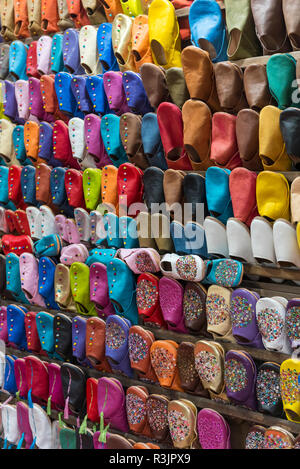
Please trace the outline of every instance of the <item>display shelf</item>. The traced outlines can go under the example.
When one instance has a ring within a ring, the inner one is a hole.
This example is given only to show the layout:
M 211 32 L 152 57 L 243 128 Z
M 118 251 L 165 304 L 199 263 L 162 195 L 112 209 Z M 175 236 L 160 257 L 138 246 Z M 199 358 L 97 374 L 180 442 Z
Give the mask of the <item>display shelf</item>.
M 300 176 L 300 172 L 296 170 L 294 171 L 285 172 L 283 171 L 270 171 L 272 172 L 276 172 L 281 174 L 284 175 L 289 182 L 293 182 L 293 180 Z M 189 170 L 183 172 L 188 173 L 196 173 L 202 175 L 204 178 L 206 174 L 206 172 L 205 171 Z M 255 172 L 257 174 L 264 172 L 265 171 L 252 171 Z M 300 55 L 300 50 L 299 53 Z
M 131 386 L 145 386 L 150 394 L 160 394 L 165 396 L 171 400 L 183 399 L 187 399 L 193 402 L 199 409 L 206 408 L 210 408 L 215 410 L 221 414 L 228 417 L 241 419 L 245 421 L 262 425 L 268 427 L 275 425 L 283 427 L 296 435 L 300 433 L 300 424 L 283 419 L 274 417 L 239 406 L 230 404 L 225 404 L 191 394 L 161 387 L 159 384 L 153 384 L 137 378 L 129 378 L 125 376 L 117 374 L 111 374 L 99 371 L 78 365 L 81 369 L 85 371 L 87 377 L 100 378 L 104 376 L 111 376 L 118 379 L 126 389 Z M 64 362 L 55 359 L 42 356 L 34 353 L 17 350 L 11 347 L 7 347 L 6 353 L 19 357 L 23 357 L 29 355 L 34 355 L 45 361 L 56 363 L 60 365 Z
M 141 442 L 145 443 L 150 442 L 157 445 L 162 449 L 171 449 L 174 447 L 166 442 L 161 443 L 156 440 L 150 438 L 143 435 L 136 434 L 131 432 L 125 433 L 113 428 L 109 429 L 109 433 L 113 434 L 117 434 L 122 436 L 129 440 L 133 440 L 134 443 Z M 68 420 L 62 416 L 63 422 L 70 426 L 77 427 L 77 418 L 74 416 L 69 416 Z M 49 417 L 53 420 L 58 420 L 61 412 L 51 409 L 51 414 Z M 7 392 L 0 391 L 0 402 L 3 403 L 8 397 Z M 88 420 L 87 423 L 87 427 L 92 430 L 95 425 L 95 423 Z M 12 404 L 16 404 L 18 401 L 15 397 L 8 403 Z M 21 399 L 22 403 L 24 401 L 28 403 L 28 400 Z

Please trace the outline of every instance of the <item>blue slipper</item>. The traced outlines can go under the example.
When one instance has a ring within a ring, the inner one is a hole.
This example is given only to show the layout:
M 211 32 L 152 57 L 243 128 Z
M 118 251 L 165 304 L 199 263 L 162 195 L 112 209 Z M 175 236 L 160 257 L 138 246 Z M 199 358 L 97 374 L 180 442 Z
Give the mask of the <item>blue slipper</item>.
M 191 43 L 195 46 L 205 50 L 209 53 L 211 60 L 215 63 L 228 60 L 227 52 L 228 44 L 224 19 L 220 7 L 216 1 L 208 0 L 195 0 L 191 5 L 189 13 L 189 21 L 191 33 Z
M 169 169 L 168 168 L 165 158 L 165 155 L 162 143 L 156 113 L 151 112 L 144 115 L 142 119 L 141 132 L 143 147 L 145 155 L 148 161 L 151 166 L 155 166 L 163 170 Z
M 126 264 L 125 262 L 115 257 L 107 266 L 107 273 L 109 293 L 109 297 L 117 314 L 129 320 L 134 325 L 138 325 L 138 312 L 136 302 L 136 289 L 135 278 L 133 273 Z
M 98 27 L 97 34 L 97 46 L 99 58 L 103 71 L 119 71 L 118 63 L 113 51 L 112 42 L 112 23 L 103 23 Z
M 238 261 L 229 259 L 217 259 L 206 261 L 206 276 L 203 282 L 205 284 L 210 284 L 217 285 L 225 287 L 235 287 L 239 286 L 242 280 L 243 276 L 243 272 L 244 268 L 242 263 Z
M 128 163 L 127 155 L 123 146 L 119 130 L 120 126 L 120 117 L 116 115 L 112 114 L 107 114 L 102 118 L 101 123 L 101 136 L 107 153 L 114 166 L 118 167 L 124 163 Z
M 216 167 L 211 167 L 207 169 L 205 181 L 207 204 L 210 215 L 220 220 L 223 224 L 227 223 L 228 218 L 233 217 L 233 212 L 230 192 L 229 187 L 229 176 L 231 172 L 230 170 Z
M 45 302 L 47 308 L 60 309 L 54 299 L 55 297 L 54 284 L 54 280 L 56 265 L 54 261 L 48 257 L 41 257 L 39 261 L 39 265 L 38 270 L 39 274 L 38 283 L 39 293 L 43 298 Z
M 6 257 L 6 288 L 12 295 L 15 300 L 21 303 L 29 304 L 29 302 L 25 296 L 21 288 L 20 270 L 19 263 L 19 256 L 13 253 L 9 253 Z
M 93 108 L 93 112 L 97 114 L 103 115 L 107 114 L 111 112 L 109 106 L 106 94 L 104 88 L 103 78 L 100 74 L 95 76 L 88 76 L 86 82 L 86 88 Z
M 55 74 L 56 74 L 64 70 L 63 51 L 63 34 L 59 33 L 53 35 L 51 49 L 51 72 Z
M 93 248 L 89 253 L 89 255 L 85 262 L 89 267 L 94 263 L 98 262 L 103 264 L 106 265 L 116 256 L 117 250 L 115 249 L 109 249 Z
M 27 341 L 25 327 L 25 316 L 28 311 L 25 307 L 20 306 L 16 305 L 8 305 L 7 310 L 7 316 L 8 338 L 8 342 L 15 344 L 19 349 L 28 350 L 27 345 Z

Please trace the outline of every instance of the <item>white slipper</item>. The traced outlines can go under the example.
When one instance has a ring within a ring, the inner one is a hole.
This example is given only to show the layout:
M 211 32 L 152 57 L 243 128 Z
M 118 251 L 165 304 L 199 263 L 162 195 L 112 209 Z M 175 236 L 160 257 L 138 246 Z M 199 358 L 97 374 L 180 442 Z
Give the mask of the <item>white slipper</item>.
M 277 219 L 273 226 L 273 237 L 275 253 L 277 261 L 281 267 L 294 267 L 300 268 L 300 250 L 297 241 L 296 229 L 290 222 L 284 219 Z
M 98 61 L 97 40 L 97 30 L 94 26 L 90 25 L 86 25 L 80 29 L 79 34 L 79 45 L 81 61 L 81 65 L 85 71 L 86 75 L 97 75 L 98 73 L 102 73 L 102 68 L 100 62 Z
M 46 205 L 42 205 L 40 208 L 41 216 L 41 229 L 42 237 L 57 233 L 56 229 L 55 218 L 55 217 L 51 209 Z
M 19 427 L 18 426 L 16 405 L 5 404 L 7 405 L 2 405 L 1 409 L 1 413 L 3 432 L 3 439 L 7 441 L 9 445 L 10 444 L 17 445 L 20 439 Z
M 205 218 L 203 225 L 205 232 L 206 241 L 207 245 L 207 251 L 210 257 L 221 258 L 229 258 L 229 252 L 227 240 L 226 229 L 225 225 L 221 222 L 215 218 L 209 216 Z
M 8 231 L 8 227 L 5 214 L 5 209 L 4 207 L 0 207 L 0 231 L 4 233 L 7 233 Z
M 250 231 L 248 227 L 243 223 L 239 220 L 235 218 L 229 218 L 227 222 L 226 229 L 227 239 L 229 251 L 229 256 L 234 259 L 252 264 L 256 263 L 252 253 Z
M 286 333 L 286 313 L 287 299 L 280 297 L 274 297 L 270 298 L 266 297 L 267 298 L 260 298 L 256 304 L 256 317 L 259 330 L 261 334 L 264 347 L 268 350 L 290 354 L 292 350 Z
M 300 220 L 300 177 L 296 177 L 293 181 L 291 185 L 290 194 L 290 201 L 291 219 L 292 223 L 298 223 Z
M 90 221 L 90 217 L 88 212 L 84 209 L 80 208 L 75 208 L 74 213 L 75 221 L 79 235 L 81 241 L 86 241 L 87 243 L 90 239 L 91 234 Z
M 106 231 L 104 227 L 103 220 L 103 216 L 97 211 L 95 210 L 90 212 L 90 224 L 91 232 L 90 230 L 91 236 L 90 235 L 91 242 L 92 244 L 96 244 L 96 242 L 100 239 L 104 239 L 106 236 Z
M 35 445 L 40 449 L 51 449 L 52 441 L 52 434 L 51 421 L 46 412 L 37 404 L 33 404 L 33 408 L 29 408 L 29 421 L 32 433 L 33 438 L 35 441 Z
M 72 156 L 78 160 L 82 160 L 84 156 L 85 145 L 84 134 L 84 120 L 79 118 L 75 117 L 69 120 L 68 127 L 69 136 L 72 152 Z
M 162 258 L 160 262 L 160 269 L 164 276 L 175 279 L 188 281 L 199 282 L 205 278 L 206 272 L 205 262 L 198 256 L 194 255 L 180 256 L 176 254 L 165 254 Z
M 40 211 L 37 207 L 31 206 L 26 208 L 26 213 L 30 229 L 31 237 L 32 239 L 37 240 L 41 239 L 42 237 L 42 215 Z
M 264 218 L 257 216 L 252 220 L 250 228 L 251 238 L 251 243 L 253 256 L 257 261 L 259 263 L 267 263 L 276 264 L 276 259 L 274 247 L 273 234 L 273 228 L 271 223 Z

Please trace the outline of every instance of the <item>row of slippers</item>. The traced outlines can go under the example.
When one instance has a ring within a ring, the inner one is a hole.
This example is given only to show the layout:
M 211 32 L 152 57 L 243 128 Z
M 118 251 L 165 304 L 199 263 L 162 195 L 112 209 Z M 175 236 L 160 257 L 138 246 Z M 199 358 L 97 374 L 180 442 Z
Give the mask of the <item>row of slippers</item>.
M 158 167 L 147 168 L 144 173 L 131 163 L 124 163 L 118 168 L 112 165 L 107 165 L 101 170 L 97 168 L 87 168 L 82 172 L 76 169 L 53 168 L 41 162 L 36 168 L 28 165 L 24 167 L 13 165 L 9 168 L 0 165 L 0 178 L 1 182 L 0 201 L 3 207 L 1 219 L 1 228 L 5 233 L 5 210 L 9 209 L 9 215 L 13 218 L 12 212 L 17 208 L 30 215 L 29 225 L 36 225 L 40 206 L 45 207 L 49 204 L 47 211 L 46 235 L 54 233 L 54 219 L 59 210 L 72 218 L 77 210 L 80 214 L 89 240 L 91 236 L 89 218 L 94 214 L 100 221 L 103 213 L 108 210 L 111 223 L 119 216 L 128 216 L 136 218 L 142 213 L 143 223 L 160 212 L 164 227 L 164 236 L 170 238 L 166 230 L 171 216 L 178 224 L 183 220 L 203 224 L 207 215 L 226 225 L 229 218 L 235 218 L 249 227 L 255 217 L 259 215 L 273 222 L 278 219 L 282 218 L 295 224 L 299 222 L 299 211 L 297 203 L 299 191 L 299 178 L 294 179 L 290 189 L 288 181 L 283 174 L 264 170 L 259 175 L 245 168 L 236 168 L 232 171 L 214 167 L 208 169 L 205 176 L 169 169 L 164 172 Z M 21 232 L 17 226 L 7 225 L 8 230 Z M 148 223 L 149 234 L 152 232 Z
M 155 115 L 149 107 L 145 107 L 142 118 L 131 111 L 135 108 L 136 100 L 139 96 L 130 94 L 130 107 L 126 104 L 118 116 L 112 113 L 106 114 L 102 117 L 89 113 L 71 118 L 68 123 L 64 122 L 59 115 L 57 120 L 53 123 L 53 115 L 47 113 L 50 121 L 46 123 L 44 110 L 40 116 L 41 121 L 29 120 L 22 124 L 15 125 L 4 118 L 0 120 L 2 156 L 3 164 L 45 162 L 53 166 L 69 166 L 77 168 L 100 167 L 111 163 L 117 166 L 129 160 L 143 170 L 151 165 L 164 169 L 168 167 L 179 170 L 207 170 L 211 165 L 230 170 L 240 167 L 244 167 L 254 171 L 268 170 L 273 171 L 290 171 L 299 164 L 298 138 L 300 117 L 300 109 L 288 108 L 282 111 L 273 106 L 266 106 L 260 113 L 247 109 L 240 111 L 237 116 L 222 112 L 218 112 L 211 116 L 206 104 L 200 101 L 189 100 L 184 104 L 182 112 L 175 104 L 165 102 L 160 105 Z M 11 106 L 7 100 L 4 113 L 11 119 L 17 110 L 16 102 Z M 14 91 L 14 85 L 7 85 L 4 89 Z M 133 72 L 124 72 L 126 76 Z M 61 98 L 68 96 L 65 92 Z M 66 148 L 66 156 L 62 149 Z
M 131 216 L 135 217 L 142 207 L 146 209 L 143 203 L 144 190 L 143 177 L 143 172 L 131 163 L 124 163 L 118 168 L 112 165 L 104 166 L 102 170 L 98 168 L 88 168 L 83 171 L 73 168 L 68 169 L 60 167 L 53 168 L 41 162 L 36 168 L 30 165 L 22 166 L 13 165 L 9 167 L 0 166 L 0 180 L 1 184 L 0 199 L 3 209 L 7 211 L 11 218 L 16 224 L 14 229 L 13 224 L 8 223 L 7 228 L 10 232 L 19 231 L 23 234 L 30 235 L 23 213 L 24 228 L 18 227 L 13 213 L 17 214 L 17 209 L 23 211 L 27 210 L 27 218 L 36 218 L 41 207 L 48 208 L 48 217 L 47 224 L 49 224 L 47 234 L 55 233 L 57 231 L 51 231 L 55 215 L 64 213 L 74 219 L 77 210 L 84 218 L 88 218 L 98 208 L 97 213 L 100 215 L 106 211 L 116 212 L 123 216 L 127 216 L 127 209 Z M 3 210 L 1 218 L 5 217 Z M 34 238 L 40 238 L 37 234 Z
M 36 403 L 32 410 L 28 407 L 27 403 L 23 401 L 19 401 L 16 405 L 8 404 L 3 404 L 1 412 L 1 418 L 3 423 L 1 427 L 1 449 L 31 449 L 78 450 L 105 449 L 110 450 L 123 449 L 161 449 L 158 445 L 151 442 L 146 443 L 128 439 L 121 435 L 108 432 L 105 435 L 106 443 L 99 442 L 100 433 L 87 428 L 84 433 L 80 433 L 80 427 L 71 426 L 66 424 L 62 419 L 58 420 L 50 419 L 45 413 L 44 409 Z M 35 428 L 30 428 L 32 424 Z
M 205 336 L 216 340 L 220 339 L 257 348 L 289 354 L 296 348 L 299 340 L 299 302 L 296 298 L 288 301 L 281 297 L 260 298 L 258 294 L 243 288 L 232 291 L 223 287 L 212 285 L 206 290 L 199 284 L 188 283 L 183 287 L 164 278 L 160 280 L 148 274 L 141 274 L 137 284 L 137 305 L 139 314 L 145 325 L 163 328 L 173 331 Z M 77 316 L 72 320 L 63 313 L 52 314 L 47 312 L 28 312 L 27 307 L 13 305 L 1 308 L 1 339 L 23 349 L 39 353 L 43 349 L 50 357 L 54 356 L 60 359 L 69 359 L 73 356 L 81 363 L 86 359 L 96 367 L 106 370 L 118 370 L 131 377 L 134 368 L 143 372 L 145 377 L 151 379 L 156 376 L 150 365 L 150 347 L 154 340 L 153 335 L 139 326 L 131 326 L 133 322 L 115 313 L 111 304 L 105 305 L 107 316 L 103 315 L 104 310 L 96 303 L 103 318 L 95 316 L 87 318 Z M 167 294 L 171 290 L 174 294 L 174 304 L 170 305 L 166 300 Z M 191 393 L 196 386 L 182 386 Z M 104 357 L 111 357 L 108 364 Z M 91 298 L 95 301 L 92 293 Z
M 84 432 L 80 433 L 80 427 L 71 427 L 65 424 L 62 419 L 49 421 L 43 410 L 38 404 L 34 404 L 33 412 L 30 414 L 30 410 L 25 402 L 21 401 L 15 405 L 4 404 L 1 411 L 1 419 L 3 423 L 1 429 L 2 442 L 1 449 L 29 449 L 34 443 L 34 447 L 40 449 L 104 449 L 113 450 L 118 449 L 122 450 L 131 449 L 159 449 L 159 445 L 148 442 L 144 443 L 138 443 L 121 435 L 107 432 L 105 436 L 106 443 L 99 441 L 100 433 L 87 428 Z M 230 427 L 224 418 L 217 412 L 211 409 L 202 409 L 198 414 L 197 419 L 198 423 L 197 427 L 199 440 L 202 449 L 230 449 Z M 259 425 L 254 425 L 248 431 L 245 440 L 245 449 L 299 449 L 299 435 L 296 439 L 290 432 L 279 426 L 266 428 Z M 29 414 L 31 415 L 31 423 L 33 414 L 38 425 L 33 432 L 30 426 Z M 42 424 L 46 423 L 46 430 Z
M 225 1 L 226 15 L 226 25 L 224 20 L 221 8 L 217 2 L 210 3 L 206 0 L 195 0 L 190 9 L 188 19 L 190 31 L 182 32 L 181 36 L 188 36 L 194 45 L 206 49 L 214 62 L 256 56 L 262 53 L 269 54 L 276 52 L 286 52 L 298 48 L 299 16 L 289 1 L 271 2 L 265 12 L 258 0 L 245 0 L 245 6 L 234 5 L 231 0 Z M 1 33 L 8 40 L 14 39 L 16 34 L 22 37 L 29 35 L 29 28 L 33 34 L 44 32 L 52 33 L 69 26 L 73 19 L 76 27 L 91 23 L 98 24 L 105 21 L 105 16 L 110 23 L 115 15 L 122 12 L 130 17 L 143 13 L 148 13 L 153 23 L 150 44 L 160 65 L 180 64 L 180 54 L 181 48 L 178 23 L 175 14 L 174 7 L 161 0 L 155 2 L 151 8 L 152 2 L 141 2 L 137 1 L 123 2 L 113 1 L 97 3 L 77 0 L 76 2 L 67 1 L 52 2 L 48 1 L 29 3 L 30 13 L 26 13 L 27 1 L 15 2 L 11 0 L 4 4 L 1 11 L 2 28 Z M 235 31 L 236 27 L 240 32 L 239 42 L 235 40 Z M 160 49 L 151 42 L 154 38 L 159 43 Z M 14 16 L 14 2 L 16 11 Z M 227 33 L 229 37 L 229 44 L 227 40 Z
M 25 39 L 31 36 L 34 37 L 43 34 L 51 34 L 66 30 L 71 27 L 80 28 L 89 24 L 99 25 L 106 21 L 112 23 L 115 17 L 119 14 L 124 14 L 131 18 L 143 14 L 148 14 L 148 10 L 151 2 L 146 0 L 131 0 L 128 2 L 117 0 L 111 0 L 105 2 L 94 0 L 55 0 L 54 2 L 47 0 L 23 0 L 19 1 L 9 0 L 4 3 L 0 11 L 2 27 L 1 34 L 6 41 L 10 41 L 16 38 Z
M 170 419 L 170 401 L 165 396 L 149 395 L 146 386 L 133 386 L 128 388 L 125 394 L 122 384 L 115 378 L 109 377 L 99 378 L 88 378 L 84 369 L 69 363 L 58 364 L 45 362 L 34 356 L 27 356 L 20 359 L 6 354 L 2 377 L 2 389 L 29 401 L 29 407 L 32 408 L 33 402 L 47 406 L 47 413 L 51 414 L 51 408 L 64 412 L 64 418 L 68 419 L 70 414 L 78 417 L 82 422 L 80 430 L 84 434 L 87 421 L 109 423 L 111 427 L 125 433 L 129 431 L 162 441 L 168 439 L 169 433 L 175 447 L 192 447 L 193 440 L 182 438 L 186 442 L 178 442 L 176 436 L 183 431 L 184 423 L 189 429 L 189 434 L 194 428 L 194 423 L 190 419 L 192 414 L 186 413 L 186 407 L 177 403 L 177 414 L 183 412 L 185 418 Z M 287 359 L 281 366 L 275 363 L 267 362 L 261 365 L 258 370 L 250 355 L 232 350 L 226 354 L 214 343 L 202 341 L 195 344 L 195 362 L 200 370 L 200 378 L 204 388 L 202 395 L 208 392 L 213 399 L 220 398 L 225 402 L 237 404 L 275 416 L 282 416 L 284 409 L 288 418 L 297 423 L 299 407 L 293 389 L 300 363 L 298 359 Z M 160 364 L 159 381 L 162 387 L 169 387 L 168 382 L 174 381 L 173 359 L 171 347 L 167 356 L 161 340 L 151 352 L 151 357 L 160 362 L 160 354 L 166 365 Z M 197 372 L 194 367 L 190 373 L 185 373 L 185 379 L 197 381 Z M 188 350 L 182 346 L 181 359 L 186 360 Z M 197 418 L 197 409 L 193 403 L 193 414 Z M 213 443 L 212 435 L 209 431 L 209 441 Z M 172 388 L 182 391 L 179 385 Z M 196 395 L 201 393 L 198 388 Z M 205 361 L 210 363 L 205 367 Z M 167 366 L 168 359 L 171 364 Z

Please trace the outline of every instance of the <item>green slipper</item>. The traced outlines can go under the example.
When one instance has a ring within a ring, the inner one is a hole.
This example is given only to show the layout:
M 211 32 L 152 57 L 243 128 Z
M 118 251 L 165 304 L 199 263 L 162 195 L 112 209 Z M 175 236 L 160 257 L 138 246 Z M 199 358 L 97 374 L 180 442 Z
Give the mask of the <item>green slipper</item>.
M 224 0 L 226 11 L 226 21 L 229 37 L 227 53 L 229 60 L 235 60 L 258 56 L 262 55 L 262 48 L 256 34 L 254 21 L 251 8 L 251 0 Z
M 97 206 L 101 201 L 101 186 L 102 172 L 100 169 L 92 168 L 86 168 L 83 173 L 83 178 L 82 180 L 84 197 L 85 203 L 87 210 L 95 210 Z
M 97 315 L 94 304 L 90 300 L 90 273 L 89 268 L 87 265 L 80 262 L 74 262 L 70 268 L 70 279 L 71 289 L 72 295 L 74 299 L 77 311 L 79 314 L 88 315 Z
M 266 68 L 270 92 L 277 102 L 279 109 L 284 109 L 291 106 L 298 107 L 292 103 L 292 96 L 294 91 L 297 90 L 296 77 L 296 60 L 289 54 L 275 54 L 268 60 Z

